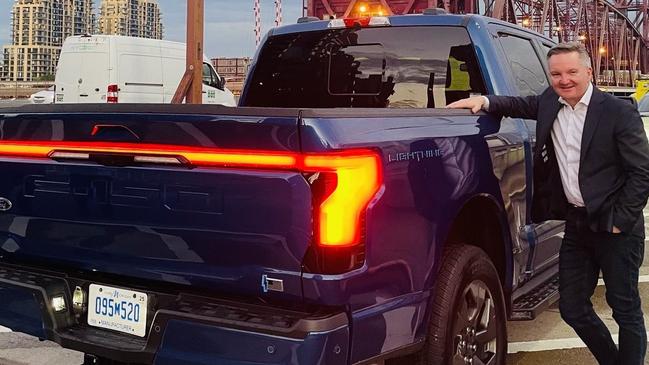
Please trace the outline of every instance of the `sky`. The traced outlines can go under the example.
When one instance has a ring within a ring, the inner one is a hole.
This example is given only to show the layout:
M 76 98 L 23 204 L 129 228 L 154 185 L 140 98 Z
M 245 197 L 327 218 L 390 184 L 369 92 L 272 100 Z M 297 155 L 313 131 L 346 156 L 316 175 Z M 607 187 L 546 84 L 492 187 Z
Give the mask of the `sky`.
M 204 0 L 205 8 L 205 54 L 209 57 L 253 57 L 255 50 L 253 0 Z M 186 38 L 186 0 L 157 0 L 162 12 L 164 31 L 164 39 L 183 42 Z M 0 45 L 6 45 L 10 43 L 10 13 L 14 0 L 0 0 Z M 282 0 L 282 5 L 284 24 L 294 23 L 302 14 L 302 0 Z M 265 33 L 274 26 L 275 11 L 274 0 L 261 0 L 262 33 Z M 95 9 L 99 8 L 101 0 L 95 0 Z

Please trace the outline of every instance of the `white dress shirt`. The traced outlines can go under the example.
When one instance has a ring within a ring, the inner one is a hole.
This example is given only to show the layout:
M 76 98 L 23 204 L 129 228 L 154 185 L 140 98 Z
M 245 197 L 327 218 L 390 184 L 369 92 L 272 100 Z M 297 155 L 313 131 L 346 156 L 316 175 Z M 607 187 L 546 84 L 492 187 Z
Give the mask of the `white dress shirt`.
M 578 175 L 580 164 L 580 155 L 582 135 L 587 111 L 593 92 L 593 87 L 590 83 L 588 88 L 578 103 L 573 108 L 560 96 L 558 102 L 564 105 L 559 111 L 552 128 L 551 135 L 554 144 L 555 152 L 558 162 L 562 184 L 567 199 L 570 204 L 580 207 L 585 206 L 579 185 Z M 483 96 L 484 100 L 483 110 L 488 111 L 489 107 L 489 102 L 487 97 Z M 536 146 L 539 148 L 543 146 Z
M 554 122 L 551 134 L 559 167 L 562 184 L 568 203 L 581 207 L 585 206 L 579 185 L 578 172 L 579 174 L 581 144 L 586 115 L 593 91 L 593 87 L 590 83 L 588 88 L 578 103 L 573 108 L 560 96 L 558 102 L 564 105 L 559 111 L 556 119 Z

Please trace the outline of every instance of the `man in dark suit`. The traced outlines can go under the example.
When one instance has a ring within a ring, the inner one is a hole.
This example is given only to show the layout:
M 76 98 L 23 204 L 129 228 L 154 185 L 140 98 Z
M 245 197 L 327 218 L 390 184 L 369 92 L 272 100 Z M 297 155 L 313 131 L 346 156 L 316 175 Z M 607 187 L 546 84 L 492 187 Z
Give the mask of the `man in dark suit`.
M 447 106 L 451 108 L 469 108 L 475 113 L 482 109 L 500 115 L 537 120 L 537 138 L 534 159 L 534 195 L 532 205 L 532 219 L 536 222 L 552 219 L 566 220 L 566 229 L 560 252 L 560 310 L 562 317 L 576 332 L 588 347 L 600 364 L 644 364 L 647 340 L 638 289 L 639 268 L 644 256 L 644 220 L 642 212 L 649 194 L 649 146 L 639 113 L 632 104 L 600 91 L 591 84 L 592 74 L 589 55 L 580 42 L 557 44 L 547 55 L 552 87 L 537 96 L 521 97 L 495 96 L 479 96 L 461 100 Z M 619 350 L 615 344 L 608 329 L 594 311 L 590 299 L 597 285 L 600 270 L 606 286 L 606 298 L 619 328 Z

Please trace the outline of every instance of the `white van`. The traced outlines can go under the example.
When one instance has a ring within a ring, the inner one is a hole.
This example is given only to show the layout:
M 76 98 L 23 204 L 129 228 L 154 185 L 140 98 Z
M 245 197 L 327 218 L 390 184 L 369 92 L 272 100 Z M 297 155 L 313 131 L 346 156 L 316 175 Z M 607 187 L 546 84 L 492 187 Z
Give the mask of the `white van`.
M 186 68 L 185 53 L 186 48 L 184 43 L 142 38 L 108 35 L 71 36 L 65 40 L 57 67 L 55 79 L 55 103 L 170 103 Z M 203 72 L 203 104 L 220 104 L 228 106 L 237 106 L 233 94 L 225 86 L 225 80 L 218 75 L 204 55 Z

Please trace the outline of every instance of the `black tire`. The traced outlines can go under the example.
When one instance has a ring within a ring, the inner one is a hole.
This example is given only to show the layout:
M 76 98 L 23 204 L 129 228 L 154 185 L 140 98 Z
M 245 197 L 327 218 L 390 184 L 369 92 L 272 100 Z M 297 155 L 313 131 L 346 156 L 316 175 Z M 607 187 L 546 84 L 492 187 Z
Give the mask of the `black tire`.
M 497 271 L 486 253 L 477 246 L 463 245 L 451 245 L 445 249 L 442 265 L 436 281 L 436 287 L 433 295 L 427 342 L 419 360 L 425 365 L 504 365 L 507 351 L 506 316 L 504 297 Z

